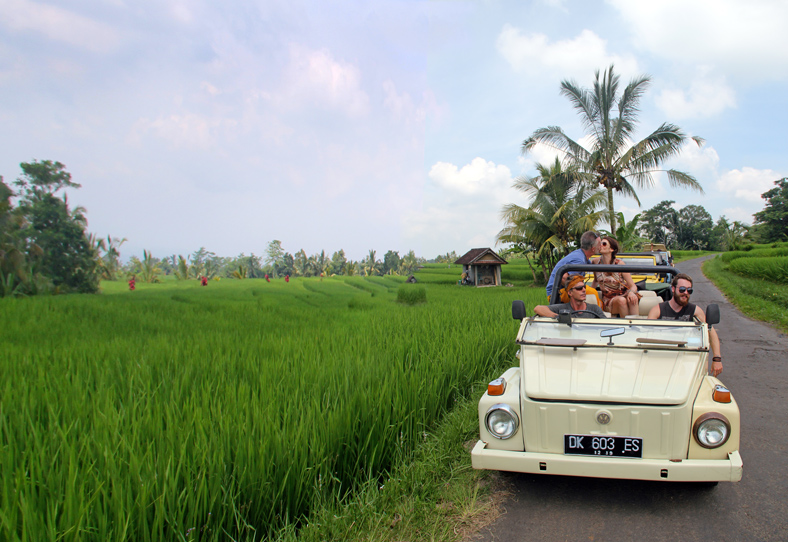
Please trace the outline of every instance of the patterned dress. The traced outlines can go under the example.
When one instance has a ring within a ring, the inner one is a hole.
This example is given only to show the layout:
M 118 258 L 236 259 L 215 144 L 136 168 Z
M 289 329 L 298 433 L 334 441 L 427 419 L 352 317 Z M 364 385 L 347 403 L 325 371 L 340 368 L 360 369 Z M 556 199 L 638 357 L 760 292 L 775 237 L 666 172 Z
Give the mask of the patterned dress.
M 625 294 L 628 288 L 622 272 L 595 272 L 595 279 L 602 294 L 603 310 L 610 312 L 609 308 L 611 300 L 616 297 Z M 625 265 L 621 259 L 616 258 L 613 264 L 620 265 Z M 597 261 L 601 262 L 601 259 Z

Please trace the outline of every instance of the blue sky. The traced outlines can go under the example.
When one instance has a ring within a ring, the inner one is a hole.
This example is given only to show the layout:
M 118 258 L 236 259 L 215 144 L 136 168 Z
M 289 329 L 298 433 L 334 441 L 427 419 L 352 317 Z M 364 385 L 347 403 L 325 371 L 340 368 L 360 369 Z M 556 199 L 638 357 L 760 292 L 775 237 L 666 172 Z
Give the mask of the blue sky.
M 529 203 L 510 186 L 516 177 L 534 174 L 534 162 L 553 159 L 546 149 L 522 157 L 519 145 L 537 128 L 556 124 L 577 140 L 584 135 L 577 116 L 558 88 L 563 78 L 590 87 L 595 71 L 614 63 L 624 82 L 638 74 L 649 74 L 653 81 L 641 104 L 640 138 L 666 121 L 707 140 L 703 148 L 690 147 L 670 165 L 696 176 L 706 193 L 673 190 L 658 176 L 654 188 L 639 190 L 643 211 L 665 199 L 703 206 L 713 215 L 752 223 L 752 214 L 764 208 L 760 195 L 788 173 L 788 33 L 784 32 L 788 4 L 779 1 L 665 0 L 660 2 L 543 0 L 539 1 L 397 1 L 347 2 L 155 0 L 0 0 L 0 174 L 10 183 L 20 174 L 19 163 L 39 158 L 62 161 L 82 188 L 69 193 L 69 201 L 86 207 L 91 232 L 128 238 L 121 250 L 124 259 L 145 249 L 160 257 L 193 252 L 202 246 L 223 256 L 264 252 L 269 241 L 278 238 L 289 253 L 345 250 L 349 258 L 360 259 L 370 251 L 412 250 L 424 257 L 495 244 L 503 203 Z M 629 218 L 639 211 L 634 200 L 618 198 L 615 205 Z

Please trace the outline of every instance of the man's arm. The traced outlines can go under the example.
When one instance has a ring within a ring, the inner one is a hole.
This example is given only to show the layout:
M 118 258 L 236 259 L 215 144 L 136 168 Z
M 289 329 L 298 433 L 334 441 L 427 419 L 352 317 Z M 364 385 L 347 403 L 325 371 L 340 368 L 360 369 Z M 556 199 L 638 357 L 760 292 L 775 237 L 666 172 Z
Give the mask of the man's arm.
M 709 337 L 712 354 L 712 363 L 710 372 L 711 376 L 717 376 L 722 373 L 723 368 L 721 360 L 721 351 L 719 338 L 716 329 L 709 327 Z M 696 306 L 695 315 L 699 320 L 705 323 L 706 322 L 705 313 L 700 307 Z
M 558 315 L 547 306 L 543 305 L 539 305 L 534 308 L 535 314 L 539 316 L 548 317 L 555 317 Z
M 660 309 L 659 305 L 655 305 L 655 306 L 651 308 L 648 314 L 648 319 L 659 319 L 660 315 Z

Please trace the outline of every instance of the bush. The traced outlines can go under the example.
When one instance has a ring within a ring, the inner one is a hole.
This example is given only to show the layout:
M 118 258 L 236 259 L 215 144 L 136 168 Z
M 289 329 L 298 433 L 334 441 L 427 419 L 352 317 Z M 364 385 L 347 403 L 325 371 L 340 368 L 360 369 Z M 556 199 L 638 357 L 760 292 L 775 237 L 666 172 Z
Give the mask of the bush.
M 730 270 L 740 275 L 767 280 L 777 283 L 788 284 L 788 256 L 782 257 L 763 257 L 741 258 L 735 260 L 730 263 Z
M 426 303 L 426 288 L 422 285 L 412 284 L 408 283 L 400 285 L 397 294 L 397 302 L 413 305 L 420 303 Z

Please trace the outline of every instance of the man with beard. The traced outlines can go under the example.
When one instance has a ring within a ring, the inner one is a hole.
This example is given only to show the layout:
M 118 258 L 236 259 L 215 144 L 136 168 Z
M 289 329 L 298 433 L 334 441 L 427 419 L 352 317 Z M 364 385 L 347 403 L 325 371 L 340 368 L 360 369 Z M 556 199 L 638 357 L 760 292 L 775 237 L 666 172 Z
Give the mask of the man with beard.
M 648 314 L 648 319 L 658 319 L 684 321 L 692 321 L 694 315 L 702 322 L 706 322 L 705 312 L 699 307 L 689 302 L 690 296 L 693 291 L 691 277 L 680 272 L 673 279 L 671 284 L 673 296 L 670 300 L 653 307 Z M 713 356 L 710 374 L 716 377 L 722 372 L 720 342 L 716 330 L 709 327 L 709 339 Z

